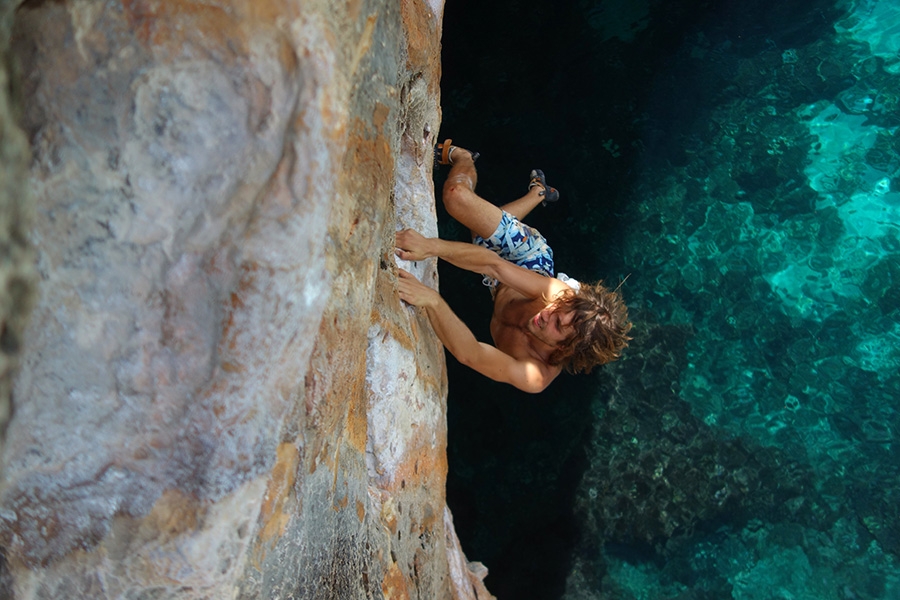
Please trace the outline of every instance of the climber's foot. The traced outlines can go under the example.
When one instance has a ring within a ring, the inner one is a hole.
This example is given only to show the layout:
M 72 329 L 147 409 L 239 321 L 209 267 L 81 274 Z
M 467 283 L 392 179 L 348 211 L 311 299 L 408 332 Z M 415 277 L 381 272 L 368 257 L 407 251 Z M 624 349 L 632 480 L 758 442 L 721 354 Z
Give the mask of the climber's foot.
M 529 191 L 535 188 L 539 188 L 538 194 L 543 197 L 542 205 L 546 206 L 548 203 L 552 203 L 559 200 L 559 193 L 557 189 L 550 186 L 546 183 L 546 179 L 544 173 L 539 169 L 531 170 L 530 181 L 528 187 Z
M 479 153 L 470 151 L 460 147 L 452 145 L 452 140 L 448 138 L 443 142 L 436 145 L 434 152 L 434 157 L 435 165 L 452 165 L 455 158 L 468 155 L 474 163 L 480 155 Z

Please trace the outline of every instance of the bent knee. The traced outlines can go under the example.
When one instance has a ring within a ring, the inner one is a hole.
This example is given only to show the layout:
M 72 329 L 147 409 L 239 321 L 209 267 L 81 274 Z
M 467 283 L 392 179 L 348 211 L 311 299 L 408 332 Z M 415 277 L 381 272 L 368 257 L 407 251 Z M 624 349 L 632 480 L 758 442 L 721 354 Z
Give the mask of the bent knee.
M 442 199 L 445 206 L 452 215 L 455 209 L 464 210 L 467 205 L 471 202 L 475 195 L 470 185 L 465 181 L 447 181 L 444 186 Z
M 444 195 L 456 196 L 461 195 L 463 196 L 474 193 L 474 187 L 472 179 L 466 175 L 462 174 L 459 174 L 446 179 L 443 190 Z

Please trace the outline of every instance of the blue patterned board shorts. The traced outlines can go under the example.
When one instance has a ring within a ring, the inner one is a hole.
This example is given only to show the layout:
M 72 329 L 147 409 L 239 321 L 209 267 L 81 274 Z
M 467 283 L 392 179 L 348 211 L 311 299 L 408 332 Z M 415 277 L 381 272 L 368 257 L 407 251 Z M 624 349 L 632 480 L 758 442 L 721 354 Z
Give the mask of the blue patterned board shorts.
M 554 267 L 553 252 L 539 231 L 521 222 L 515 217 L 503 210 L 501 221 L 494 233 L 487 239 L 477 236 L 473 238 L 473 243 L 493 251 L 506 260 L 525 268 L 549 277 L 554 277 Z M 495 279 L 485 276 L 483 282 L 487 286 L 494 292 L 499 282 Z

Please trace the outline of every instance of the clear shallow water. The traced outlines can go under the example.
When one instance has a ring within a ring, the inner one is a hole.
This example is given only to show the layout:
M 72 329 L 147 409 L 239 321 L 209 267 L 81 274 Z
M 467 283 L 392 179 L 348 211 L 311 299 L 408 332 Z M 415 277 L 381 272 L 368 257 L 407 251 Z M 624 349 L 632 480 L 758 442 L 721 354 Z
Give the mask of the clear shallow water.
M 627 288 L 635 315 L 644 328 L 635 341 L 637 352 L 609 371 L 612 398 L 598 398 L 591 465 L 577 494 L 588 540 L 618 540 L 620 544 L 585 547 L 570 574 L 565 598 L 794 598 L 799 599 L 900 598 L 900 452 L 900 150 L 900 3 L 874 0 L 846 3 L 830 35 L 787 45 L 769 38 L 752 52 L 716 25 L 693 31 L 661 76 L 658 94 L 674 94 L 677 81 L 715 80 L 718 88 L 694 90 L 696 106 L 674 124 L 664 98 L 650 99 L 645 116 L 647 135 L 628 208 L 623 213 L 623 263 L 634 271 Z M 672 347 L 673 336 L 684 342 L 682 350 Z

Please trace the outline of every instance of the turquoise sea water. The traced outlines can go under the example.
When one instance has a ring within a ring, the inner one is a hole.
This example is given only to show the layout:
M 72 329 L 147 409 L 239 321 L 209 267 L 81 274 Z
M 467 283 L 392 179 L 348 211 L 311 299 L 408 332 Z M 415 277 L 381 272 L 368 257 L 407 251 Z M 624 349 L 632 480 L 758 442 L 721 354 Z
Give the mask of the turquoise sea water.
M 492 569 L 486 584 L 500 597 L 564 598 L 568 600 L 697 599 L 900 600 L 900 52 L 900 3 L 889 0 L 745 2 L 707 0 L 673 3 L 580 0 L 563 7 L 505 1 L 496 18 L 466 10 L 449 25 L 465 29 L 459 68 L 446 61 L 445 122 L 449 134 L 481 151 L 479 193 L 504 202 L 517 192 L 506 184 L 516 172 L 540 166 L 564 195 L 560 205 L 528 217 L 553 243 L 560 269 L 579 278 L 628 279 L 623 288 L 635 323 L 635 338 L 624 359 L 589 377 L 563 379 L 539 399 L 514 395 L 450 366 L 450 500 L 467 554 Z M 485 338 L 475 308 L 479 283 L 463 274 L 442 270 L 442 289 L 453 307 Z M 465 237 L 442 216 L 442 236 Z
M 658 91 L 672 93 L 672 81 L 714 81 L 717 85 L 694 90 L 698 110 L 683 113 L 688 122 L 661 121 L 651 105 L 646 121 L 655 145 L 640 165 L 630 203 L 621 218 L 625 228 L 623 262 L 637 274 L 628 289 L 636 314 L 649 325 L 637 339 L 641 354 L 616 366 L 614 398 L 595 401 L 598 420 L 591 465 L 578 492 L 580 510 L 594 536 L 623 542 L 602 550 L 602 577 L 585 576 L 596 556 L 579 559 L 570 576 L 565 598 L 781 598 L 821 600 L 900 598 L 900 439 L 900 4 L 884 0 L 847 3 L 829 35 L 788 45 L 771 40 L 753 52 L 740 53 L 726 31 L 698 30 L 679 48 Z M 634 388 L 658 386 L 660 372 L 674 377 L 670 389 L 652 395 L 643 417 L 617 417 L 616 403 L 642 404 L 648 397 Z M 683 340 L 683 353 L 671 352 L 671 335 Z M 686 403 L 695 422 L 678 413 L 677 400 Z M 656 364 L 653 347 L 671 364 Z M 643 540 L 647 554 L 634 549 Z

